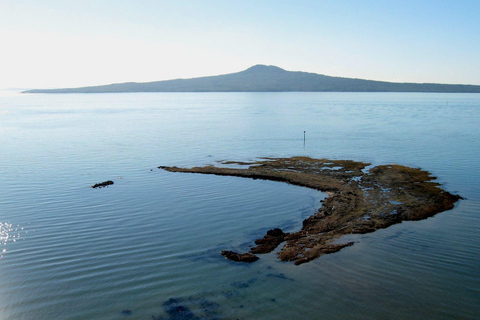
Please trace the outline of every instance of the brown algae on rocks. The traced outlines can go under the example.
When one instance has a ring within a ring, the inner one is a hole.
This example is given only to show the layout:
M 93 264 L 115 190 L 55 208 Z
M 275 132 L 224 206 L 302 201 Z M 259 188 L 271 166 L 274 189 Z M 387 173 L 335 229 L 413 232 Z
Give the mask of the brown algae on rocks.
M 210 166 L 189 168 L 167 167 L 158 167 L 170 172 L 182 172 L 221 175 L 285 182 L 318 190 L 328 194 L 321 208 L 311 216 L 303 221 L 303 229 L 292 233 L 285 233 L 277 228 L 268 231 L 264 238 L 256 240 L 256 244 L 245 257 L 249 257 L 243 262 L 253 262 L 252 255 L 271 252 L 281 243 L 285 242 L 284 246 L 277 254 L 282 261 L 293 261 L 298 265 L 315 259 L 324 254 L 333 253 L 353 244 L 352 242 L 338 244 L 335 240 L 346 234 L 360 234 L 372 232 L 408 220 L 419 220 L 428 218 L 440 212 L 452 209 L 454 205 L 462 197 L 450 193 L 442 189 L 429 172 L 420 169 L 397 165 L 382 165 L 365 170 L 369 163 L 346 160 L 315 159 L 307 157 L 294 157 L 290 158 L 266 158 L 262 160 L 250 162 L 224 161 L 221 165 L 249 166 L 245 168 L 237 168 Z M 242 254 L 224 255 L 228 258 L 235 257 L 234 261 L 241 261 Z

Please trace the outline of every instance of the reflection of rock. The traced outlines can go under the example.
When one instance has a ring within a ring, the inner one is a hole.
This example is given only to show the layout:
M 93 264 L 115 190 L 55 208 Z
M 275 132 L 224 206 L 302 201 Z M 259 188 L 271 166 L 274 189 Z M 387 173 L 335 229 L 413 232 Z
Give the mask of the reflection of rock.
M 255 261 L 259 259 L 258 257 L 253 254 L 249 253 L 240 254 L 232 251 L 222 251 L 221 254 L 227 258 L 229 260 L 230 260 L 238 262 L 245 262 L 250 263 Z
M 90 187 L 95 188 L 100 188 L 105 187 L 109 185 L 113 185 L 114 183 L 113 181 L 110 180 L 102 182 L 101 183 L 97 183 Z
M 251 253 L 256 254 L 268 253 L 274 250 L 279 244 L 285 240 L 286 235 L 280 228 L 274 228 L 276 229 L 269 230 L 263 239 L 258 239 L 254 242 L 258 245 L 250 250 Z
M 439 183 L 431 182 L 436 179 L 430 176 L 430 172 L 398 165 L 383 165 L 366 170 L 367 163 L 344 160 L 313 159 L 306 157 L 293 157 L 291 158 L 271 158 L 250 163 L 240 162 L 223 162 L 224 165 L 251 165 L 244 169 L 208 166 L 191 168 L 159 167 L 170 172 L 187 172 L 231 176 L 278 181 L 307 187 L 328 193 L 328 197 L 322 202 L 322 206 L 315 214 L 304 220 L 302 229 L 293 233 L 285 234 L 279 229 L 270 230 L 265 237 L 256 241 L 257 246 L 252 248 L 250 254 L 239 254 L 228 250 L 221 253 L 231 260 L 240 261 L 256 258 L 252 253 L 265 253 L 271 251 L 282 242 L 286 241 L 285 245 L 277 254 L 282 261 L 294 261 L 299 264 L 310 261 L 324 254 L 336 252 L 354 243 L 333 244 L 335 240 L 346 234 L 368 233 L 407 220 L 421 220 L 452 208 L 461 197 L 441 189 Z

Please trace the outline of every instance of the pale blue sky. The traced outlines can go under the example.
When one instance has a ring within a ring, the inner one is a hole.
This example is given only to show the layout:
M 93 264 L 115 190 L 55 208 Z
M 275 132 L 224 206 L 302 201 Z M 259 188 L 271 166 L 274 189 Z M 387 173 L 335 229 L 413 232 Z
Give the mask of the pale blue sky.
M 71 87 L 133 81 L 139 82 L 222 74 L 240 71 L 256 64 L 276 65 L 287 70 L 312 72 L 335 76 L 391 81 L 480 84 L 480 0 L 409 0 L 397 1 L 383 0 L 268 1 L 254 0 L 223 1 L 99 0 L 0 0 L 0 88 L 32 88 Z

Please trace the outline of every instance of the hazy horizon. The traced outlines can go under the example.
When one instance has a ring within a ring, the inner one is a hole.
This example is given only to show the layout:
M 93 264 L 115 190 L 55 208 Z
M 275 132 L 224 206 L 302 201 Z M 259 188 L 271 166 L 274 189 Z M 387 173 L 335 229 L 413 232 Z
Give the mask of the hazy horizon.
M 78 87 L 130 82 L 146 82 L 227 74 L 241 71 L 257 64 L 274 65 L 289 71 L 301 71 L 340 77 L 395 82 L 460 84 L 480 85 L 480 47 L 478 18 L 480 11 L 480 3 L 476 1 L 404 1 L 400 3 L 387 3 L 376 0 L 360 2 L 298 1 L 294 3 L 271 1 L 254 2 L 248 1 L 229 3 L 217 0 L 204 3 L 192 1 L 161 2 L 152 0 L 128 1 L 104 1 L 60 2 L 49 0 L 40 2 L 29 0 L 17 1 L 8 0 L 0 2 L 0 40 L 4 49 L 0 53 L 2 64 L 1 88 L 47 88 Z

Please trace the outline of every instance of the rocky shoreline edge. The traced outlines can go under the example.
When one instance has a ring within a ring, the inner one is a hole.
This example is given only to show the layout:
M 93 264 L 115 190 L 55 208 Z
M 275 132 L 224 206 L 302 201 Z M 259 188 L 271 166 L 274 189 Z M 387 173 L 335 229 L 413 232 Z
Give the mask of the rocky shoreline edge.
M 231 251 L 221 251 L 228 260 L 242 262 L 253 262 L 259 259 L 256 255 L 271 252 L 281 244 L 286 243 L 277 254 L 282 261 L 292 261 L 297 265 L 314 260 L 324 254 L 333 253 L 353 244 L 352 242 L 338 244 L 333 242 L 344 235 L 369 233 L 408 220 L 423 220 L 440 212 L 452 209 L 461 196 L 452 194 L 442 189 L 429 172 L 420 169 L 397 165 L 382 165 L 367 169 L 369 163 L 346 160 L 315 159 L 307 157 L 293 157 L 289 158 L 265 158 L 261 160 L 249 162 L 227 161 L 220 162 L 220 165 L 242 167 L 238 168 L 213 166 L 186 168 L 163 166 L 157 168 L 172 172 L 209 174 L 278 181 L 311 188 L 328 194 L 319 210 L 304 221 L 302 229 L 296 232 L 286 233 L 277 228 L 270 229 L 263 238 L 255 241 L 256 246 L 252 247 L 248 253 L 239 253 Z

